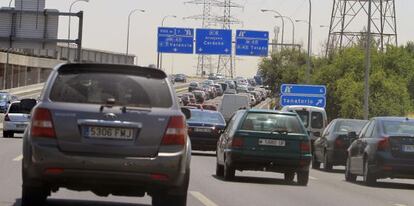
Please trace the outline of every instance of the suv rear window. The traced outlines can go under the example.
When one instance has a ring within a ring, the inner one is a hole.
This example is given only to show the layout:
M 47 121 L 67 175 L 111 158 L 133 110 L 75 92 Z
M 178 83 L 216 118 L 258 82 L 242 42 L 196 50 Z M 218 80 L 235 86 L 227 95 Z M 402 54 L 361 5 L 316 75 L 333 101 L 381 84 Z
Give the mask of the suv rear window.
M 172 99 L 167 82 L 163 79 L 150 78 L 134 75 L 111 73 L 87 72 L 75 73 L 65 73 L 59 74 L 54 83 L 50 96 L 50 100 L 57 102 L 79 103 L 86 104 L 106 104 L 107 100 L 112 98 L 115 99 L 115 105 L 119 106 L 142 107 L 155 107 L 168 108 L 172 106 Z
M 296 112 L 302 121 L 306 129 L 307 127 L 308 129 L 309 123 L 309 112 L 307 111 L 300 110 L 296 111 Z
M 323 116 L 321 112 L 312 112 L 311 117 L 311 127 L 315 129 L 322 129 L 323 127 Z
M 306 133 L 303 129 L 299 120 L 296 116 L 285 115 L 268 113 L 249 113 L 245 119 L 241 127 L 241 130 L 254 131 L 266 132 L 270 132 L 278 130 L 284 131 L 288 131 L 288 133 L 293 133 L 304 134 Z

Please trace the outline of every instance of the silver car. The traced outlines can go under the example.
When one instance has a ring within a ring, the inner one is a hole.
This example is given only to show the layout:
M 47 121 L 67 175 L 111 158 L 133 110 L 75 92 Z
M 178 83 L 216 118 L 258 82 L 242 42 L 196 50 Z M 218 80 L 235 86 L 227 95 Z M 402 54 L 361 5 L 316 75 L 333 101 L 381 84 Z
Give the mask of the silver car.
M 33 110 L 31 122 L 23 136 L 23 168 L 22 205 L 42 205 L 50 194 L 64 188 L 79 191 L 89 190 L 100 196 L 116 195 L 125 196 L 143 196 L 147 194 L 152 196 L 152 205 L 186 205 L 190 171 L 191 147 L 187 132 L 186 119 L 190 117 L 189 110 L 180 110 L 174 91 L 164 71 L 155 69 L 123 65 L 83 64 L 62 64 L 53 70 L 46 83 L 38 104 Z
M 24 99 L 24 100 L 12 102 L 8 108 L 4 117 L 3 126 L 3 137 L 5 138 L 10 137 L 14 137 L 15 132 L 16 133 L 23 133 L 28 125 L 30 120 L 30 115 L 31 111 L 36 104 L 36 100 L 32 99 Z

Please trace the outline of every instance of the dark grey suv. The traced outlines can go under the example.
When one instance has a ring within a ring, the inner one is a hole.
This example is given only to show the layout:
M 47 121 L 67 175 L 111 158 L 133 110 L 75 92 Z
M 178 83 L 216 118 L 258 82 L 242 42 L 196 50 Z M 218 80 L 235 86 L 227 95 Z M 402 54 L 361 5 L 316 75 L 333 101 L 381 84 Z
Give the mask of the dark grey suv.
M 22 177 L 23 175 L 22 205 L 42 205 L 51 192 L 56 192 L 60 187 L 78 191 L 89 190 L 100 196 L 116 195 L 127 196 L 137 196 L 152 195 L 153 205 L 186 205 L 190 171 L 191 145 L 188 137 L 185 116 L 179 107 L 177 99 L 165 73 L 160 70 L 123 65 L 77 64 L 64 64 L 55 68 L 49 78 L 41 95 L 39 104 L 33 110 L 31 122 L 24 136 Z M 187 118 L 191 115 L 185 111 Z

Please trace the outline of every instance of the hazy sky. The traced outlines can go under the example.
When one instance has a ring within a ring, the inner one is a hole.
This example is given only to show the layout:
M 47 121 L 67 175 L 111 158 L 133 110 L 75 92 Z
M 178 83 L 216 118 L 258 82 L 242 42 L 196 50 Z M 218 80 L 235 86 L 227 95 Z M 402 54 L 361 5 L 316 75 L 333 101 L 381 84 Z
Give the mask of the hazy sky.
M 200 6 L 184 4 L 185 0 L 90 0 L 90 3 L 79 2 L 73 7 L 74 11 L 85 10 L 84 47 L 125 53 L 126 47 L 127 14 L 134 8 L 145 9 L 146 13 L 135 13 L 132 18 L 131 27 L 130 53 L 135 54 L 138 58 L 138 65 L 156 64 L 157 28 L 165 15 L 178 15 L 177 19 L 169 18 L 165 26 L 198 28 L 202 23 L 194 20 L 183 20 L 184 17 L 200 14 L 202 10 Z M 295 19 L 307 19 L 308 9 L 308 0 L 235 0 L 234 2 L 244 5 L 244 9 L 235 9 L 231 12 L 244 23 L 243 29 L 260 30 L 270 31 L 273 37 L 273 27 L 281 24 L 279 20 L 273 18 L 273 14 L 260 12 L 260 8 L 275 9 L 283 15 L 289 16 Z M 319 53 L 321 49 L 320 45 L 327 39 L 328 28 L 321 28 L 320 25 L 329 25 L 333 0 L 313 0 L 313 26 L 314 30 L 313 53 Z M 412 22 L 414 18 L 414 0 L 396 0 L 396 5 L 398 21 L 399 42 L 404 43 L 410 40 L 414 40 L 414 26 Z M 174 54 L 174 55 L 164 54 L 164 67 L 169 74 L 173 69 L 175 73 L 195 74 L 197 55 Z M 256 72 L 259 58 L 249 57 L 242 57 L 237 63 L 236 74 L 243 76 L 253 76 Z M 53 8 L 62 11 L 68 11 L 70 3 L 74 0 L 47 0 L 47 8 Z M 307 36 L 307 25 L 303 23 L 296 23 L 296 41 L 306 44 Z M 64 39 L 67 35 L 67 19 L 62 18 L 59 30 L 59 36 Z M 285 22 L 285 41 L 291 42 L 291 23 Z M 9 0 L 0 0 L 2 6 L 8 5 Z M 223 13 L 219 10 L 214 10 L 218 15 Z M 234 26 L 234 30 L 242 26 Z M 365 20 L 360 22 L 365 25 Z M 72 21 L 74 26 L 76 21 Z

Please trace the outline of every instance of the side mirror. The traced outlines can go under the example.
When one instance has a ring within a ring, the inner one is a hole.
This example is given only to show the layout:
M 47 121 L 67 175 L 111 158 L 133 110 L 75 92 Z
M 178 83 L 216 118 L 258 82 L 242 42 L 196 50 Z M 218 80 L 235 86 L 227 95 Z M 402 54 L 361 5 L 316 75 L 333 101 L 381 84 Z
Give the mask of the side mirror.
M 350 131 L 352 132 L 348 132 L 348 138 L 353 139 L 357 139 L 357 135 L 355 131 Z
M 316 137 L 321 137 L 321 133 L 320 132 L 316 132 L 312 134 Z
M 191 117 L 191 111 L 189 109 L 185 108 L 181 108 L 182 113 L 185 115 L 186 119 L 190 119 Z

